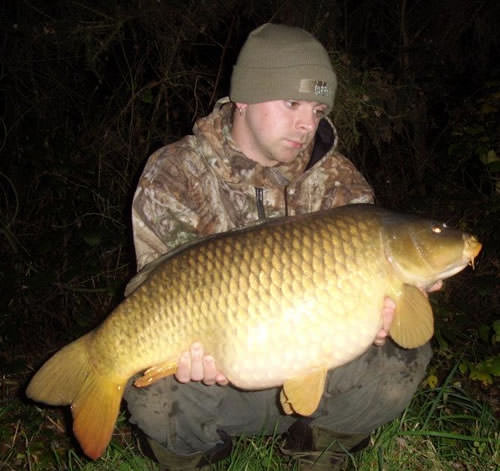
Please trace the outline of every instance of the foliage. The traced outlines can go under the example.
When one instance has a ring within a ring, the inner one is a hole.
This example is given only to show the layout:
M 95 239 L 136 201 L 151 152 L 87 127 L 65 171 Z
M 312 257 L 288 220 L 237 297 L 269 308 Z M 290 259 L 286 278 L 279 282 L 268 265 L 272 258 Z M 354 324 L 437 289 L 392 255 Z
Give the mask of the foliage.
M 478 192 L 487 196 L 493 193 L 500 194 L 500 157 L 496 154 L 500 148 L 500 81 L 490 81 L 469 99 L 465 101 L 462 108 L 455 110 L 455 114 L 452 118 L 454 122 L 451 128 L 451 135 L 453 139 L 448 149 L 448 154 L 454 163 L 451 172 L 460 172 L 460 178 L 464 185 L 476 184 Z

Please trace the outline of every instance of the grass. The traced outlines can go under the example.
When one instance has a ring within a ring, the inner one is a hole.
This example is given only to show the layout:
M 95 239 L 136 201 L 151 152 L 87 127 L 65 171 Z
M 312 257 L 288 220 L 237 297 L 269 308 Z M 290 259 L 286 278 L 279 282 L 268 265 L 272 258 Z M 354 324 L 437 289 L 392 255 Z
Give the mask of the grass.
M 402 416 L 372 433 L 370 446 L 349 458 L 351 469 L 361 471 L 441 470 L 446 471 L 494 471 L 500 469 L 500 429 L 498 420 L 486 404 L 472 397 L 460 386 L 456 364 L 441 386 L 431 388 L 423 384 Z M 0 404 L 0 471 L 22 470 L 37 471 L 54 470 L 99 471 L 115 470 L 126 471 L 150 471 L 158 469 L 157 465 L 143 453 L 123 414 L 119 419 L 112 442 L 101 459 L 92 462 L 83 456 L 67 431 L 70 421 L 66 415 L 68 411 L 60 408 L 40 408 L 19 398 L 13 398 Z M 240 437 L 235 443 L 231 456 L 211 468 L 215 471 L 229 470 L 262 471 L 266 470 L 293 471 L 297 465 L 279 452 L 281 437 L 258 437 Z
M 422 390 L 418 392 L 412 404 L 405 412 L 402 417 L 379 429 L 372 437 L 373 445 L 359 456 L 357 469 L 361 471 L 376 470 L 392 471 L 399 470 L 455 470 L 494 471 L 500 467 L 500 439 L 498 422 L 486 406 L 470 398 L 466 393 L 456 386 L 445 385 L 435 390 Z

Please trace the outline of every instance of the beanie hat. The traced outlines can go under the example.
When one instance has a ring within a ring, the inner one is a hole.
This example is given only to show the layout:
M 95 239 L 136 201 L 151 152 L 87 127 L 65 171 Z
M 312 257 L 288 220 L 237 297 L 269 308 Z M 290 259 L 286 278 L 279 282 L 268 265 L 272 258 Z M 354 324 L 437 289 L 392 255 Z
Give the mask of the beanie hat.
M 251 32 L 241 50 L 231 78 L 230 97 L 232 101 L 250 104 L 273 100 L 297 100 L 314 101 L 328 105 L 328 113 L 332 108 L 337 85 L 337 79 L 327 52 L 320 42 L 309 33 L 302 29 L 279 24 L 266 23 Z

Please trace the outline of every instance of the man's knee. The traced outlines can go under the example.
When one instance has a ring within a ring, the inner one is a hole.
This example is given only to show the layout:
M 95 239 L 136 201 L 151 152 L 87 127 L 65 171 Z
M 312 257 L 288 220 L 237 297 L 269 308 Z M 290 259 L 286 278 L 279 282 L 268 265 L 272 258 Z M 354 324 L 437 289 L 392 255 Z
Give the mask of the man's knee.
M 185 455 L 209 450 L 218 445 L 221 439 L 217 429 L 217 420 L 218 408 L 224 393 L 224 388 L 208 387 L 198 383 L 180 384 L 173 378 L 166 378 L 146 388 L 141 389 L 130 386 L 126 389 L 125 397 L 130 415 L 130 422 L 136 425 L 149 437 L 174 453 Z
M 429 343 L 418 348 L 406 350 L 398 347 L 392 342 L 384 352 L 381 362 L 386 372 L 381 378 L 380 385 L 381 400 L 387 404 L 395 406 L 400 403 L 399 409 L 403 410 L 411 400 L 418 386 L 425 375 L 427 367 L 432 356 L 432 351 Z
M 377 427 L 392 420 L 400 414 L 409 403 L 424 375 L 432 354 L 428 344 L 417 349 L 405 350 L 398 347 L 391 342 L 387 342 L 384 347 L 374 347 L 353 362 L 330 372 L 325 393 L 318 411 L 314 415 L 314 425 L 340 432 L 355 433 L 369 433 Z

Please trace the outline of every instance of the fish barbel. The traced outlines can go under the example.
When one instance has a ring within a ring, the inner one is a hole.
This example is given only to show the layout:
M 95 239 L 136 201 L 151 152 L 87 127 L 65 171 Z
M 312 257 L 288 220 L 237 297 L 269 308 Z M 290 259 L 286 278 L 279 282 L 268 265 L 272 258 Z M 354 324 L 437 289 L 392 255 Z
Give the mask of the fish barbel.
M 427 342 L 433 334 L 433 316 L 429 301 L 422 291 L 437 281 L 455 274 L 474 261 L 482 246 L 475 237 L 449 228 L 444 223 L 391 212 L 369 205 L 350 205 L 322 212 L 280 219 L 250 228 L 212 236 L 165 255 L 146 267 L 131 283 L 133 291 L 99 327 L 63 348 L 47 361 L 33 377 L 27 389 L 28 398 L 54 405 L 71 405 L 74 433 L 85 453 L 94 460 L 103 453 L 111 437 L 125 386 L 133 375 L 146 371 L 134 384 L 145 386 L 176 371 L 178 357 L 196 341 L 202 342 L 205 351 L 214 357 L 219 370 L 237 387 L 250 390 L 281 386 L 281 404 L 286 413 L 313 414 L 322 396 L 327 370 L 349 362 L 368 349 L 382 326 L 383 297 L 390 296 L 397 305 L 389 335 L 403 348 L 414 348 Z

